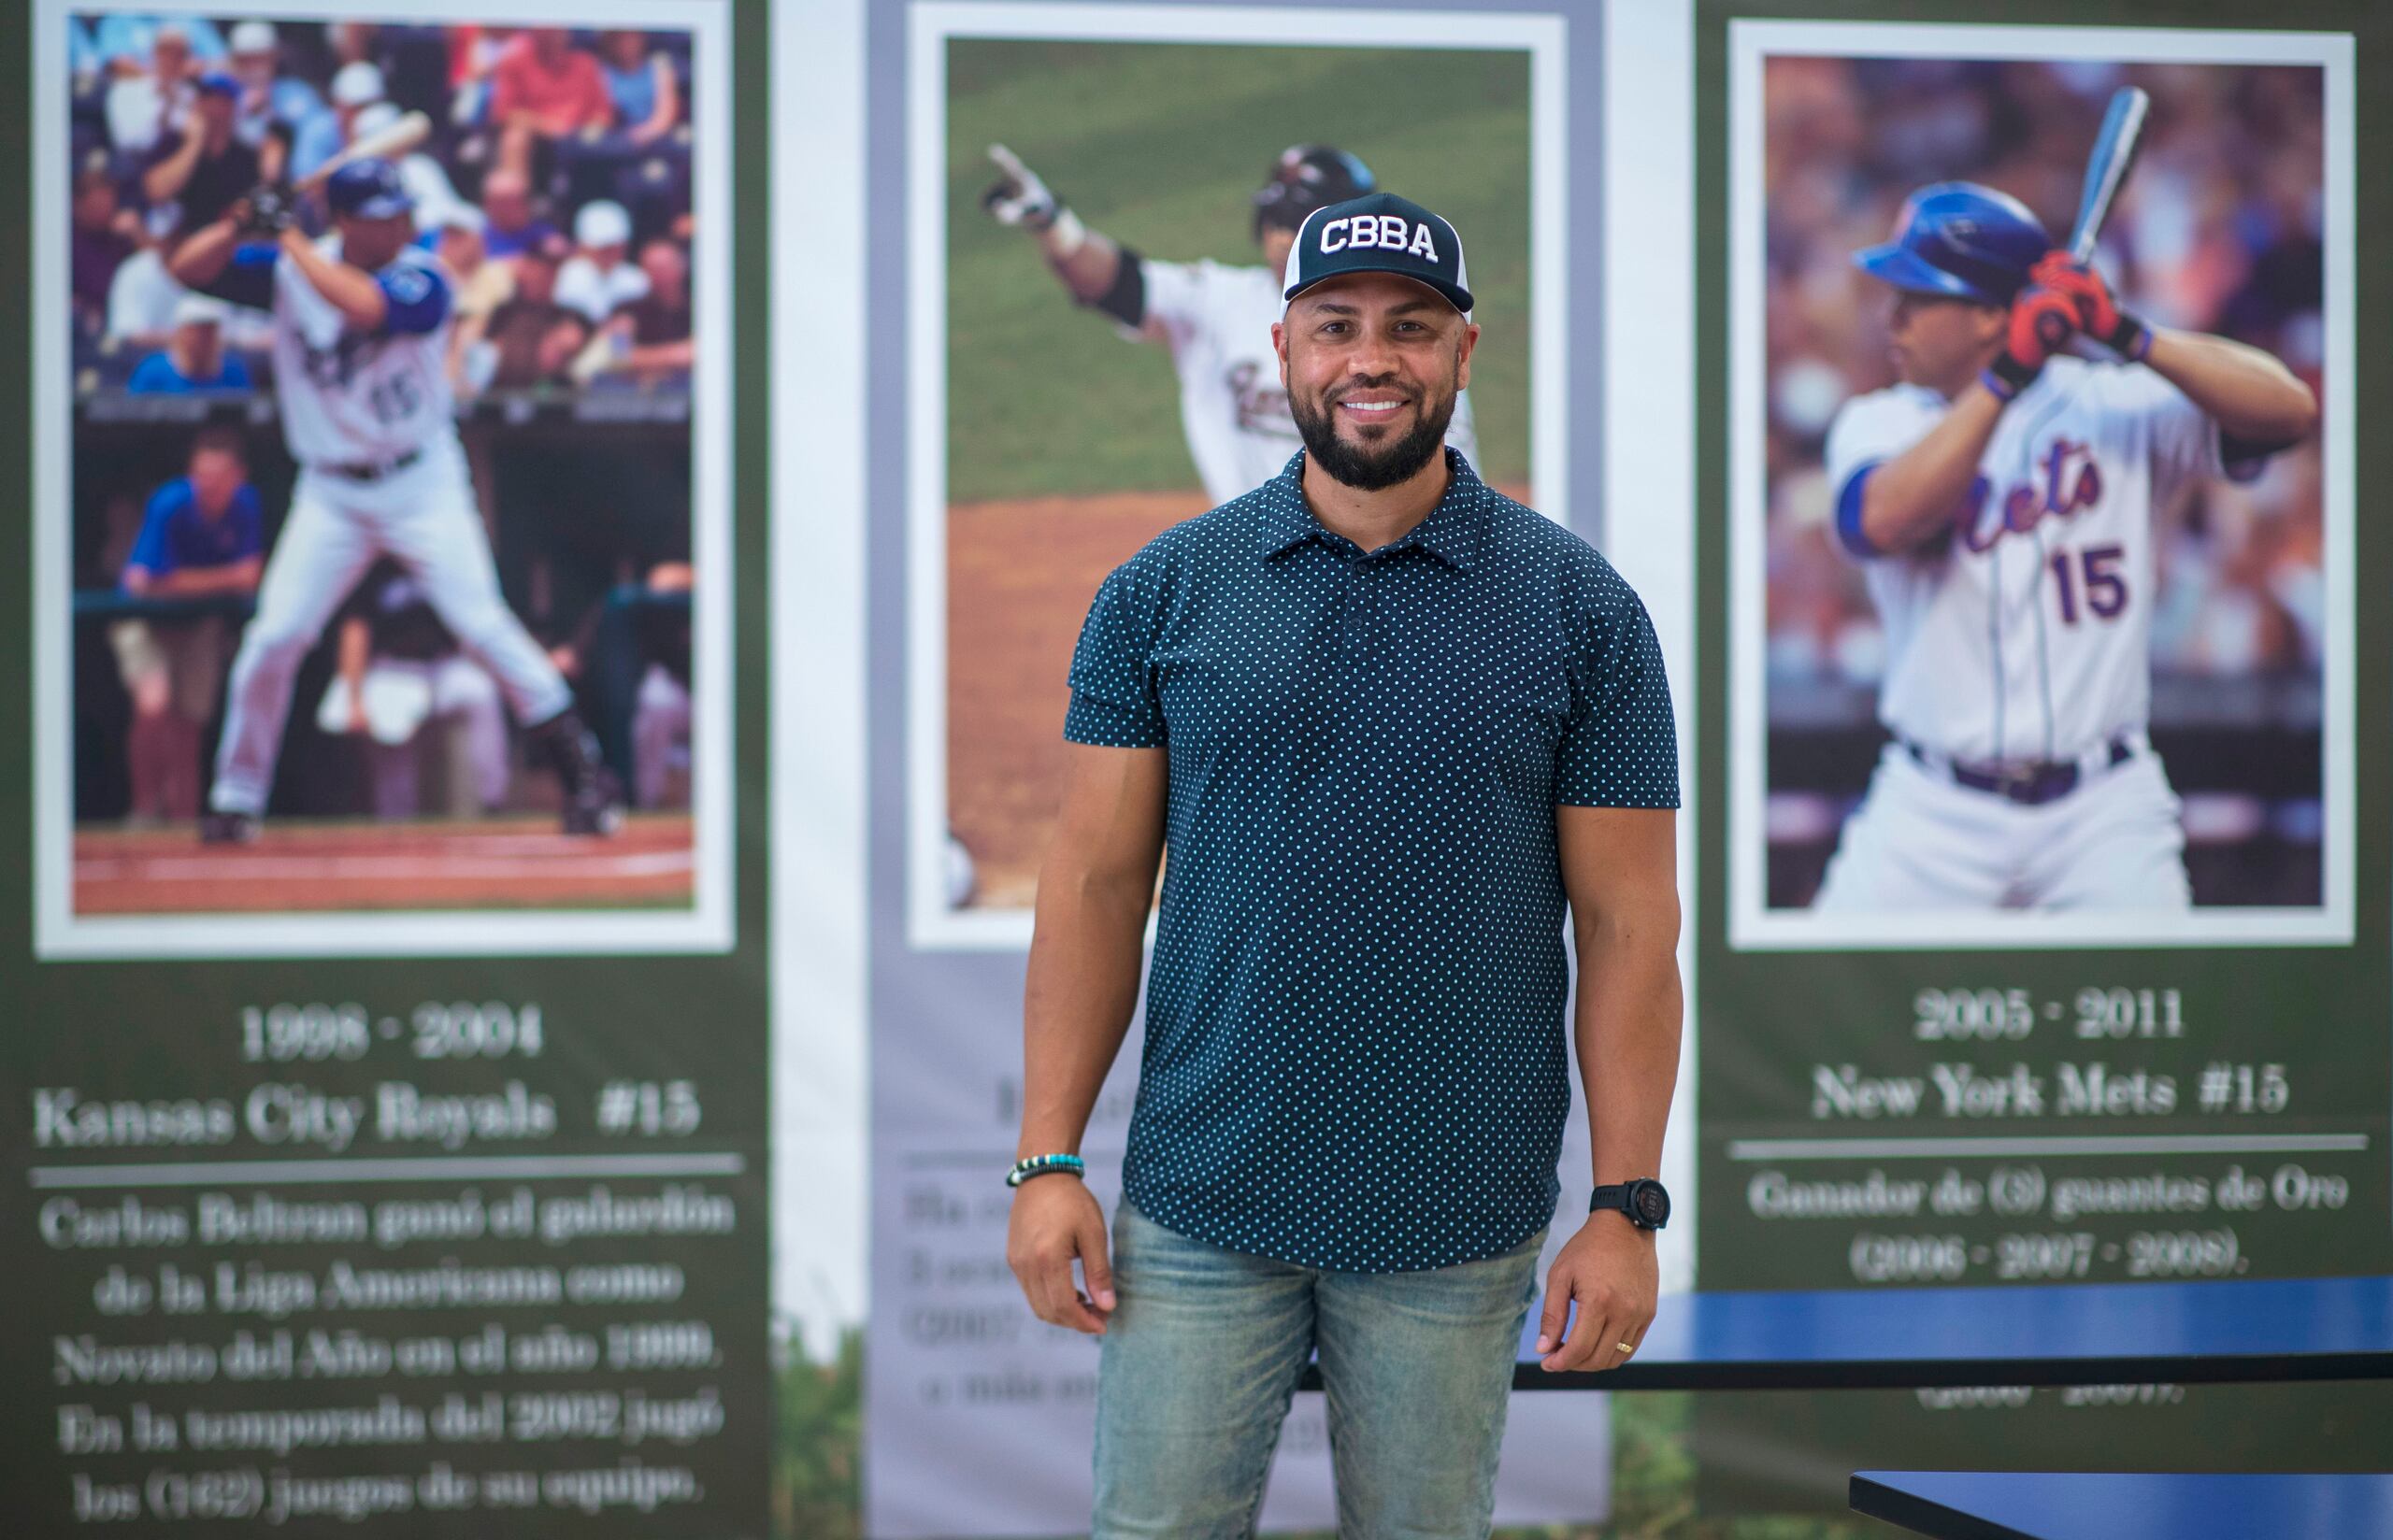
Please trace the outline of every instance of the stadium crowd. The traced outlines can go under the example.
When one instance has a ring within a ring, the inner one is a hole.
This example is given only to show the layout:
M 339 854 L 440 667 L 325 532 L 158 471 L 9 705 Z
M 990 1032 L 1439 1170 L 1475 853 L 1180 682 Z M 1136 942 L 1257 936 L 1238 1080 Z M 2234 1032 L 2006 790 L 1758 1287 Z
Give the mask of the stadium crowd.
M 2074 216 L 2087 154 L 2110 93 L 2122 83 L 2142 86 L 2154 101 L 2141 157 L 2106 229 L 2099 259 L 2126 304 L 2157 322 L 2235 337 L 2273 352 L 2321 394 L 2346 382 L 2324 382 L 2321 71 L 2210 64 L 2162 66 L 1781 57 L 1768 64 L 1766 93 L 1769 660 L 1774 684 L 1876 681 L 1884 661 L 1879 626 L 1856 568 L 1835 551 L 1822 446 L 1835 409 L 1850 397 L 1894 382 L 1885 345 L 1889 294 L 1850 264 L 1854 251 L 1888 237 L 1906 194 L 1923 184 L 1962 178 L 2019 196 L 2062 239 Z M 2324 648 L 2323 502 L 2317 440 L 2274 457 L 2256 481 L 2212 481 L 2165 522 L 2153 652 L 2155 672 L 2207 677 L 2316 676 Z
M 685 394 L 693 361 L 690 63 L 687 33 L 111 14 L 72 18 L 71 328 L 78 404 L 165 394 L 221 398 L 207 418 L 79 410 L 76 439 L 77 584 L 93 624 L 79 641 L 79 726 L 122 751 L 79 755 L 78 815 L 176 822 L 195 815 L 226 666 L 296 469 L 257 411 L 274 393 L 269 316 L 180 286 L 167 266 L 177 243 L 264 183 L 295 181 L 411 110 L 431 120 L 432 134 L 394 164 L 413 202 L 419 243 L 437 253 L 455 281 L 447 365 L 511 599 L 570 680 L 619 775 L 646 807 L 686 801 L 691 712 L 688 601 L 692 587 L 687 415 L 667 410 L 643 434 L 612 407 L 583 422 L 574 402 L 625 392 Z M 294 713 L 292 767 L 307 811 L 473 815 L 507 805 L 516 786 L 495 686 L 446 632 L 404 573 L 385 563 L 359 583 L 302 683 L 322 704 Z M 473 414 L 494 392 L 564 405 L 568 422 L 535 433 L 517 413 Z M 324 209 L 303 199 L 302 222 L 321 231 Z M 438 784 L 419 795 L 420 767 Z
M 450 368 L 462 398 L 486 390 L 680 382 L 690 367 L 689 248 L 693 236 L 686 35 L 618 29 L 580 36 L 562 28 L 279 21 L 115 14 L 68 18 L 72 69 L 71 292 L 78 387 L 150 392 L 271 388 L 265 317 L 193 299 L 166 269 L 174 244 L 263 182 L 302 179 L 352 142 L 418 110 L 434 124 L 430 139 L 398 161 L 423 244 L 437 248 L 461 279 Z

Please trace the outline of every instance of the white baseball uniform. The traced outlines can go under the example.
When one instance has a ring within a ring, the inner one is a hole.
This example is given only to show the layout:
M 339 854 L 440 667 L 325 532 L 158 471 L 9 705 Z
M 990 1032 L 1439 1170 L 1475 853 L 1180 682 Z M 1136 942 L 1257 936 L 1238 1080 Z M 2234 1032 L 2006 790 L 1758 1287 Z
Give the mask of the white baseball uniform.
M 1921 386 L 1898 386 L 1848 401 L 1830 427 L 1826 452 L 1841 545 L 1859 559 L 1884 628 L 1887 659 L 1878 714 L 1892 736 L 1861 805 L 1848 820 L 1814 905 L 1819 910 L 2181 908 L 2190 904 L 2178 802 L 2146 737 L 2158 520 L 2201 478 L 2225 474 L 2216 426 L 2179 391 L 2148 367 L 2056 358 L 2003 411 L 1951 528 L 1915 552 L 1872 552 L 1858 529 L 1861 485 L 1876 466 L 1912 447 L 1943 417 L 1945 400 Z
M 327 622 L 377 556 L 387 553 L 413 577 L 443 623 L 498 682 L 518 720 L 528 724 L 554 718 L 571 704 L 570 688 L 505 604 L 458 435 L 444 363 L 450 331 L 451 281 L 437 259 L 410 246 L 377 273 L 390 312 L 380 332 L 361 333 L 273 247 L 243 248 L 211 290 L 236 300 L 272 305 L 277 399 L 288 447 L 300 470 L 286 520 L 265 566 L 255 607 L 233 666 L 210 806 L 219 812 L 262 813 L 270 791 L 295 673 Z M 317 249 L 337 258 L 338 236 L 326 236 Z
M 1276 477 L 1302 444 L 1281 379 L 1269 329 L 1281 318 L 1282 276 L 1265 266 L 1231 266 L 1208 260 L 1185 264 L 1141 258 L 1145 320 L 1169 346 L 1181 385 L 1181 411 L 1186 441 L 1210 497 L 1218 505 L 1242 495 Z M 1466 391 L 1458 399 L 1445 441 L 1476 464 L 1477 451 L 1469 396 Z M 1138 329 L 1125 329 L 1134 338 L 1149 335 Z

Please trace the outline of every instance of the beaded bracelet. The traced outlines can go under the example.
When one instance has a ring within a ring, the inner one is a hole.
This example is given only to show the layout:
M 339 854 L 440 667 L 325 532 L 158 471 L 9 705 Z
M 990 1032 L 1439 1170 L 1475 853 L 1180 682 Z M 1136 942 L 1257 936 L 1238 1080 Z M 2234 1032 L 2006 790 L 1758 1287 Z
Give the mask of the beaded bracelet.
M 1076 1154 L 1060 1153 L 1029 1157 L 1019 1162 L 1010 1170 L 1005 1184 L 1013 1189 L 1028 1178 L 1057 1172 L 1063 1172 L 1084 1177 L 1085 1168 L 1083 1160 Z

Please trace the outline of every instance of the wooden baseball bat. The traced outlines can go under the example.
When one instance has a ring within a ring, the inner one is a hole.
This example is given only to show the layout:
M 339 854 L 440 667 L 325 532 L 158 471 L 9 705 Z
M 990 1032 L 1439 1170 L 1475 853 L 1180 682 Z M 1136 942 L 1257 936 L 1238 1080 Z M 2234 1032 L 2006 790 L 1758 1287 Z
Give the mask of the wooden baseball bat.
M 328 178 L 345 164 L 365 158 L 394 159 L 413 150 L 430 136 L 432 125 L 427 116 L 421 111 L 410 111 L 381 130 L 351 143 L 296 183 L 294 190 L 302 193 L 319 192 Z
M 2073 257 L 2082 262 L 2090 259 L 2104 223 L 2134 162 L 2150 106 L 2148 94 L 2138 87 L 2121 87 L 2112 98 L 2087 165 L 2081 200 L 2068 248 Z

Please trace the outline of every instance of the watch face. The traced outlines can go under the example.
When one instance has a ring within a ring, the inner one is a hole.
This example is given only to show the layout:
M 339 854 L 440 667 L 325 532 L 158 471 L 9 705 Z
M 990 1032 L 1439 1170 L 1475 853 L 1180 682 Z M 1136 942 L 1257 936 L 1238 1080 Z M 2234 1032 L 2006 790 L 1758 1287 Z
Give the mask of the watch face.
M 1648 1228 L 1661 1228 L 1669 1217 L 1670 1205 L 1667 1193 L 1658 1182 L 1648 1181 L 1639 1183 L 1631 1197 L 1636 1218 Z

